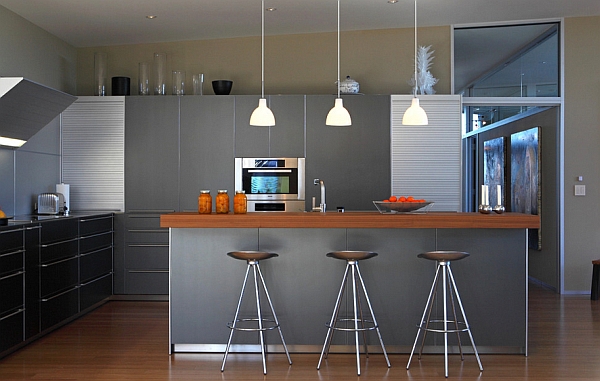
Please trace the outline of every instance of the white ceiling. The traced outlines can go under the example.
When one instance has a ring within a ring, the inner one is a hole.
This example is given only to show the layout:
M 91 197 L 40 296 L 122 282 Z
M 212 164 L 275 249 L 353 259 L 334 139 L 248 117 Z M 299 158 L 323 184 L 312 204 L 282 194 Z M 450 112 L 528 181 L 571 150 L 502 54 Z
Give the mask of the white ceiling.
M 0 4 L 72 45 L 76 47 L 85 47 L 238 37 L 261 35 L 261 0 L 0 0 Z M 600 0 L 418 0 L 418 25 L 431 26 L 541 19 L 562 17 L 600 15 Z M 266 35 L 295 34 L 336 31 L 337 25 L 337 0 L 265 0 L 265 7 L 276 7 L 276 12 L 267 12 L 265 18 L 265 31 Z M 389 4 L 387 0 L 341 0 L 341 30 L 361 30 L 412 27 L 414 21 L 414 0 L 400 0 L 395 4 Z M 157 19 L 147 19 L 146 15 L 156 15 Z

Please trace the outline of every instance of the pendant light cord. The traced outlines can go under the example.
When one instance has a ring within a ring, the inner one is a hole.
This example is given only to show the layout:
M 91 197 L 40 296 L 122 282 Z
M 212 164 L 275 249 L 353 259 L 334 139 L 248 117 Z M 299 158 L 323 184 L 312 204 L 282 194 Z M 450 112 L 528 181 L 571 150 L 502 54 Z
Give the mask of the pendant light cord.
M 413 94 L 415 98 L 417 95 L 417 88 L 418 84 L 417 73 L 417 0 L 415 0 L 414 15 L 414 20 L 415 18 L 414 25 L 415 30 L 414 33 L 414 76 L 415 84 L 414 82 Z
M 261 98 L 264 98 L 264 33 L 265 15 L 264 8 L 265 10 L 264 4 L 264 0 L 261 0 L 262 11 L 261 28 L 261 82 Z
M 338 63 L 337 68 L 337 98 L 340 98 L 340 85 L 341 87 L 340 80 L 340 0 L 338 0 L 337 7 L 337 59 Z

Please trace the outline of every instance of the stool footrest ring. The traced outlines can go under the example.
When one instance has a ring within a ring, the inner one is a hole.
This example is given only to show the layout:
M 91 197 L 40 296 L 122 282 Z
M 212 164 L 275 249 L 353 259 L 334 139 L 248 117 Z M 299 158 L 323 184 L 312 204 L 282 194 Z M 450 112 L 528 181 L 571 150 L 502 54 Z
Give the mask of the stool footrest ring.
M 453 320 L 447 320 L 446 323 L 453 326 L 458 325 L 461 327 L 457 328 L 449 328 L 445 330 L 443 328 L 431 327 L 426 327 L 424 321 L 421 326 L 418 325 L 416 326 L 423 330 L 429 332 L 446 333 L 467 332 L 469 329 L 464 322 L 457 322 Z M 429 320 L 430 325 L 436 323 L 440 325 L 444 323 L 444 319 L 440 320 Z
M 277 324 L 273 319 L 262 318 L 264 319 L 261 319 L 263 323 L 269 323 L 269 325 L 263 327 L 262 329 L 257 327 L 256 328 L 252 327 L 246 328 L 248 327 L 243 327 L 233 326 L 233 321 L 226 324 L 230 329 L 240 331 L 248 331 L 252 332 L 272 330 L 277 328 L 281 325 Z M 237 319 L 236 322 L 254 322 L 258 323 L 259 319 L 255 318 L 249 318 L 247 319 Z
M 357 319 L 357 321 L 363 325 L 363 327 L 355 328 L 350 328 L 338 327 L 334 325 L 333 326 L 329 323 L 326 323 L 326 326 L 331 329 L 341 331 L 346 331 L 353 332 L 360 331 L 358 332 L 374 330 L 378 328 L 378 324 L 375 324 L 372 320 L 364 319 Z M 340 319 L 337 319 L 336 322 L 354 322 L 354 319 L 348 318 L 344 318 Z M 370 325 L 366 327 L 364 325 L 365 323 Z

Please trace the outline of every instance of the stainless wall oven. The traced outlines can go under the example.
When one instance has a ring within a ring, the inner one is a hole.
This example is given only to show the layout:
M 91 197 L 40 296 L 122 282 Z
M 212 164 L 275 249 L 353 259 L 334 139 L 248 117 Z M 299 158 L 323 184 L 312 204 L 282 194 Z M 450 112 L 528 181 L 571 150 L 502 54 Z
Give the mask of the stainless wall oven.
M 248 202 L 248 212 L 296 212 L 305 210 L 305 158 L 235 158 L 235 190 L 245 190 Z

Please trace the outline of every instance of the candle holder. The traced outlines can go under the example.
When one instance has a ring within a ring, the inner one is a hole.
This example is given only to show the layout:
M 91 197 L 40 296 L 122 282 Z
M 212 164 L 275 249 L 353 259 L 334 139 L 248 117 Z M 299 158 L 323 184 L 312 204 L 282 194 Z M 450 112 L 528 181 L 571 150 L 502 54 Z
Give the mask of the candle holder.
M 496 205 L 493 209 L 494 212 L 498 214 L 501 214 L 505 212 L 505 207 L 501 205 Z
M 479 205 L 479 209 L 478 209 L 480 213 L 485 214 L 490 214 L 492 210 L 492 207 L 489 205 L 485 205 L 481 204 L 483 205 Z

